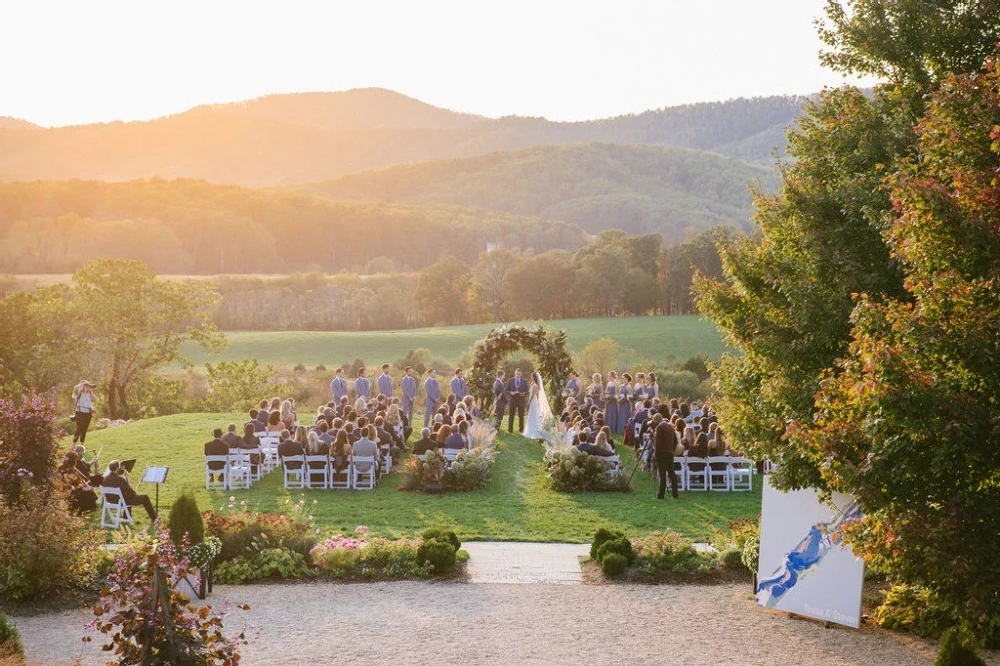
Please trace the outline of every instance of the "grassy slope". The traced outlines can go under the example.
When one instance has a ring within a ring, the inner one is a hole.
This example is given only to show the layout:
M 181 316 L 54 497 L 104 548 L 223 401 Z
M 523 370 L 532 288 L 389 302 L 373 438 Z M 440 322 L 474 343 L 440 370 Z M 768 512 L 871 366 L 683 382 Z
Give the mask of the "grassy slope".
M 404 356 L 409 349 L 428 348 L 434 357 L 454 362 L 471 349 L 473 343 L 486 335 L 493 324 L 430 328 L 394 331 L 344 332 L 305 331 L 285 332 L 228 332 L 229 347 L 217 355 L 207 354 L 192 344 L 184 346 L 184 354 L 199 367 L 206 362 L 252 358 L 279 366 L 290 366 L 301 363 L 310 368 L 320 364 L 330 367 L 359 358 L 370 365 L 393 361 Z M 634 349 L 638 358 L 661 363 L 668 354 L 679 361 L 698 353 L 717 359 L 725 348 L 717 330 L 711 323 L 697 316 L 662 316 L 656 317 L 603 318 L 557 320 L 539 323 L 548 328 L 561 328 L 567 330 L 571 352 L 577 352 L 594 340 L 604 337 L 615 339 L 622 347 Z
M 697 538 L 709 533 L 709 525 L 724 526 L 726 521 L 759 515 L 761 495 L 759 485 L 752 493 L 684 493 L 679 500 L 655 501 L 655 488 L 648 474 L 637 472 L 634 479 L 635 492 L 565 494 L 552 491 L 547 483 L 540 444 L 519 437 L 503 436 L 493 478 L 482 491 L 434 496 L 396 490 L 401 477 L 395 473 L 383 479 L 375 491 L 303 491 L 322 535 L 352 529 L 359 524 L 367 525 L 376 536 L 415 535 L 430 525 L 453 527 L 463 540 L 500 540 L 588 542 L 598 527 L 619 528 L 634 536 L 669 528 Z M 115 429 L 94 432 L 88 439 L 88 446 L 103 448 L 102 459 L 137 457 L 136 480 L 147 465 L 159 464 L 171 467 L 168 480 L 161 488 L 160 507 L 164 517 L 175 496 L 186 487 L 194 490 L 200 507 L 219 509 L 229 504 L 229 493 L 204 490 L 203 447 L 214 427 L 223 426 L 237 415 L 213 414 L 185 414 L 146 420 Z M 249 490 L 232 492 L 238 502 L 245 501 L 250 508 L 267 512 L 284 507 L 284 498 L 298 499 L 299 491 L 285 491 L 277 469 Z M 155 493 L 152 485 L 134 483 L 139 492 Z M 630 471 L 633 458 L 627 451 L 622 458 Z M 141 508 L 137 514 L 140 526 L 147 523 Z

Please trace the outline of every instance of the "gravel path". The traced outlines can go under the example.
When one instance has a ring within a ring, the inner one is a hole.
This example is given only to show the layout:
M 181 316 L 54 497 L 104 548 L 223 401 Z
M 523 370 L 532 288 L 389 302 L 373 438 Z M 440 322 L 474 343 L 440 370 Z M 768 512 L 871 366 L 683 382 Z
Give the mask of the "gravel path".
M 747 586 L 527 585 L 406 582 L 364 584 L 315 583 L 294 585 L 218 586 L 213 597 L 217 604 L 225 597 L 253 606 L 246 619 L 261 628 L 259 637 L 243 650 L 243 663 L 252 666 L 319 664 L 392 664 L 396 666 L 435 664 L 545 665 L 556 664 L 680 664 L 685 666 L 806 664 L 874 666 L 932 665 L 936 646 L 930 642 L 877 630 L 826 629 L 820 624 L 760 610 L 752 604 Z M 84 665 L 103 663 L 96 644 L 81 652 L 82 625 L 90 618 L 85 611 L 14 619 L 20 628 L 31 663 L 68 663 L 80 653 Z M 988 664 L 1000 665 L 1000 652 L 987 655 Z M 231 616 L 230 629 L 242 620 L 240 614 Z

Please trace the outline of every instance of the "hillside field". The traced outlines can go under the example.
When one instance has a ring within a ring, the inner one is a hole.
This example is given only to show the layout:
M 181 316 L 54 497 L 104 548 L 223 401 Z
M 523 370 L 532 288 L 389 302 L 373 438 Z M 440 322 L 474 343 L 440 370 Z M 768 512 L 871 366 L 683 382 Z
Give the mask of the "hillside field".
M 229 346 L 219 354 L 206 353 L 190 342 L 184 346 L 183 353 L 199 369 L 209 362 L 255 358 L 260 362 L 278 367 L 290 367 L 300 363 L 310 369 L 321 364 L 332 367 L 359 359 L 370 365 L 391 362 L 404 356 L 410 349 L 427 348 L 434 357 L 455 363 L 496 325 L 476 325 L 388 331 L 351 332 L 302 331 L 284 332 L 227 332 Z M 572 319 L 520 323 L 526 325 L 541 325 L 547 328 L 561 328 L 567 331 L 571 353 L 577 353 L 592 341 L 605 337 L 613 339 L 625 350 L 634 350 L 636 359 L 662 364 L 670 357 L 671 362 L 681 361 L 698 353 L 715 360 L 724 352 L 725 346 L 714 324 L 698 316 L 677 316 Z
M 562 493 L 551 490 L 543 461 L 542 445 L 522 437 L 504 434 L 500 439 L 497 462 L 490 480 L 481 490 L 437 495 L 400 491 L 401 472 L 385 476 L 374 491 L 340 490 L 284 490 L 280 470 L 272 471 L 250 489 L 225 492 L 205 490 L 203 443 L 211 439 L 212 429 L 243 418 L 241 414 L 182 414 L 134 422 L 120 427 L 92 432 L 87 439 L 88 448 L 100 449 L 103 466 L 113 459 L 137 458 L 133 484 L 138 492 L 155 496 L 155 486 L 138 482 L 146 465 L 170 466 L 167 482 L 160 487 L 160 516 L 167 517 L 171 503 L 183 489 L 192 489 L 200 508 L 226 512 L 230 504 L 259 511 L 287 511 L 287 502 L 304 498 L 307 513 L 315 518 L 314 528 L 324 537 L 337 532 L 351 533 L 358 524 L 369 527 L 373 536 L 395 537 L 414 536 L 431 526 L 454 529 L 462 540 L 495 540 L 587 543 L 599 527 L 623 530 L 632 537 L 669 529 L 677 530 L 694 539 L 706 539 L 714 528 L 725 529 L 727 521 L 756 517 L 760 511 L 761 491 L 759 477 L 754 479 L 754 492 L 726 493 L 684 492 L 678 500 L 657 501 L 654 482 L 648 473 L 637 471 L 633 479 L 634 493 Z M 626 472 L 631 471 L 634 459 L 630 449 L 618 446 Z M 148 518 L 141 508 L 134 509 L 139 528 L 149 524 Z

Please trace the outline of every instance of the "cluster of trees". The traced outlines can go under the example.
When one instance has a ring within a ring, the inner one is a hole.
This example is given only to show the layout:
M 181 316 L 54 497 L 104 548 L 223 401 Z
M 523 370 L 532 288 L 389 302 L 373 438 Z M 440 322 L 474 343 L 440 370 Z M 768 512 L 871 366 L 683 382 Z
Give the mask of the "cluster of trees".
M 113 257 L 141 260 L 158 273 L 181 274 L 266 273 L 364 271 L 370 263 L 393 270 L 419 270 L 448 254 L 473 262 L 488 243 L 541 252 L 556 249 L 577 250 L 585 241 L 585 235 L 576 225 L 488 211 L 450 207 L 331 202 L 304 193 L 213 185 L 200 181 L 157 179 L 119 183 L 68 181 L 0 183 L 0 273 L 69 273 L 94 258 Z
M 704 232 L 679 245 L 667 246 L 658 234 L 630 236 L 620 231 L 606 231 L 575 253 L 559 250 L 536 254 L 522 253 L 502 248 L 483 253 L 471 264 L 454 256 L 445 256 L 417 273 L 370 275 L 298 274 L 276 278 L 227 276 L 213 279 L 221 298 L 213 313 L 216 326 L 225 330 L 386 330 L 446 324 L 464 324 L 518 320 L 654 314 L 690 314 L 693 310 L 691 287 L 694 274 L 721 276 L 721 263 L 714 241 L 731 233 L 721 229 Z
M 95 260 L 74 274 L 71 284 L 52 285 L 30 292 L 15 292 L 0 300 L 0 394 L 10 397 L 53 390 L 59 399 L 68 396 L 69 388 L 84 378 L 97 382 L 105 393 L 109 418 L 130 418 L 137 397 L 149 389 L 148 382 L 156 381 L 155 372 L 167 364 L 181 360 L 180 345 L 190 339 L 211 350 L 226 344 L 210 318 L 217 297 L 210 285 L 161 280 L 139 261 Z
M 700 304 L 740 353 L 724 359 L 717 370 L 720 418 L 741 449 L 779 462 L 774 481 L 784 488 L 811 486 L 856 494 L 866 516 L 846 536 L 872 566 L 920 592 L 896 597 L 915 600 L 908 612 L 926 625 L 952 617 L 981 642 L 1000 644 L 1000 464 L 995 453 L 1000 442 L 1000 77 L 1000 8 L 995 0 L 902 1 L 854 0 L 829 3 L 821 36 L 830 48 L 823 60 L 839 72 L 882 76 L 887 82 L 868 95 L 851 87 L 826 92 L 790 133 L 789 152 L 797 160 L 784 169 L 780 194 L 758 199 L 761 241 L 738 240 L 723 248 L 724 278 L 699 283 Z
M 688 230 L 723 225 L 749 230 L 752 211 L 749 187 L 754 184 L 773 191 L 774 170 L 750 165 L 718 154 L 657 146 L 589 143 L 541 146 L 514 152 L 503 152 L 467 158 L 398 166 L 345 176 L 337 180 L 303 186 L 305 190 L 336 200 L 357 200 L 399 203 L 467 206 L 571 222 L 592 233 L 616 227 L 634 233 L 662 233 L 667 239 L 683 237 Z

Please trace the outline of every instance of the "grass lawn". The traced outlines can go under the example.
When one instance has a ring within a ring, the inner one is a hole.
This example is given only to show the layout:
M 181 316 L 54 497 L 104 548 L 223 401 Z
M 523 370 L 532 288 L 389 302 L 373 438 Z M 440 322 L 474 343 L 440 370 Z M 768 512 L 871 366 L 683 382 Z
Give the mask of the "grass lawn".
M 256 511 L 283 510 L 286 500 L 297 500 L 302 492 L 322 534 L 353 530 L 356 525 L 368 525 L 373 535 L 391 537 L 416 535 L 429 526 L 452 527 L 462 540 L 502 540 L 556 542 L 588 542 L 598 527 L 621 529 L 632 537 L 670 528 L 694 538 L 702 538 L 710 532 L 710 525 L 724 527 L 727 521 L 759 515 L 761 502 L 759 478 L 752 493 L 682 493 L 679 500 L 655 500 L 655 486 L 648 473 L 636 472 L 633 493 L 559 493 L 550 489 L 542 460 L 542 445 L 518 436 L 503 435 L 493 476 L 484 489 L 475 492 L 432 495 L 397 490 L 401 477 L 397 472 L 383 478 L 374 491 L 337 490 L 285 491 L 279 470 L 272 471 L 250 489 L 228 493 L 204 490 L 203 444 L 210 439 L 213 427 L 223 426 L 238 415 L 212 414 L 183 414 L 142 421 L 88 434 L 88 447 L 103 448 L 102 462 L 133 457 L 139 459 L 133 476 L 137 481 L 147 465 L 169 465 L 168 482 L 161 487 L 160 508 L 164 518 L 176 494 L 186 488 L 194 490 L 200 507 L 219 510 L 229 504 L 230 494 Z M 630 452 L 620 447 L 625 468 L 630 471 L 634 460 Z M 136 490 L 155 496 L 154 486 L 134 482 Z M 141 527 L 148 522 L 141 508 L 135 514 Z
M 181 350 L 199 369 L 207 362 L 251 358 L 280 367 L 290 367 L 302 362 L 309 369 L 321 364 L 331 367 L 361 359 L 370 366 L 402 358 L 410 349 L 427 348 L 436 357 L 453 363 L 470 350 L 473 343 L 485 336 L 494 324 L 387 331 L 346 332 L 307 331 L 227 332 L 229 346 L 219 354 L 208 354 L 189 342 Z M 698 353 L 715 360 L 726 349 L 715 326 L 700 316 L 673 316 L 574 319 L 523 323 L 567 330 L 570 351 L 578 352 L 590 342 L 603 337 L 613 338 L 625 349 L 634 349 L 637 358 L 662 363 L 669 354 L 678 362 Z

